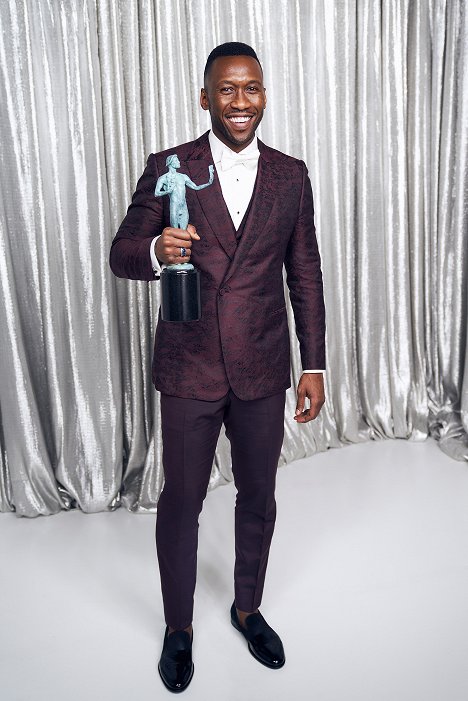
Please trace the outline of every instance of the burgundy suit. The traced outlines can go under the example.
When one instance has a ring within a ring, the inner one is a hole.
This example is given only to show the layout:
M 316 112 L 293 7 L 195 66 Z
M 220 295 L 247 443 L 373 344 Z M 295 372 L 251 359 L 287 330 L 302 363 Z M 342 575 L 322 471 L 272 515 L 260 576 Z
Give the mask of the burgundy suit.
M 285 392 L 290 386 L 290 343 L 282 273 L 285 264 L 303 368 L 325 368 L 325 314 L 319 251 L 314 229 L 312 189 L 304 162 L 276 151 L 257 140 L 260 154 L 253 196 L 241 226 L 236 232 L 230 216 L 215 172 L 214 184 L 201 191 L 185 190 L 191 221 L 201 238 L 192 242 L 191 262 L 201 271 L 202 319 L 192 322 L 165 322 L 158 318 L 153 361 L 153 383 L 160 392 L 165 484 L 158 502 L 156 539 L 166 623 L 175 629 L 186 628 L 192 621 L 197 562 L 198 520 L 206 493 L 219 433 L 223 422 L 231 444 L 232 466 L 237 491 L 235 515 L 236 557 L 234 572 L 235 604 L 241 611 L 254 611 L 260 604 L 276 512 L 274 493 L 277 466 L 283 440 Z M 197 185 L 208 181 L 208 166 L 213 162 L 207 133 L 196 140 L 150 156 L 127 213 L 111 245 L 110 264 L 116 276 L 139 280 L 155 280 L 150 257 L 150 243 L 169 223 L 169 197 L 154 197 L 157 178 L 166 171 L 166 156 L 176 152 L 181 164 L 179 172 L 187 173 Z
M 260 154 L 256 186 L 239 243 L 216 176 L 211 186 L 199 192 L 186 188 L 186 197 L 191 220 L 201 239 L 192 243 L 191 261 L 201 272 L 202 317 L 199 321 L 179 323 L 165 322 L 159 318 L 156 332 L 153 365 L 153 382 L 158 391 L 174 396 L 210 400 L 220 399 L 231 387 L 238 397 L 245 400 L 266 397 L 290 387 L 290 346 L 282 273 L 284 262 L 300 347 L 302 368 L 325 368 L 325 316 L 320 259 L 314 227 L 312 190 L 304 162 L 280 153 L 258 140 Z M 165 160 L 169 154 L 177 152 L 181 165 L 179 172 L 187 173 L 197 185 L 208 181 L 208 166 L 212 161 L 207 133 L 195 141 L 150 156 L 127 213 L 113 242 L 110 259 L 111 267 L 116 276 L 140 280 L 154 280 L 149 250 L 152 238 L 169 225 L 169 197 L 154 197 L 155 182 L 166 171 Z

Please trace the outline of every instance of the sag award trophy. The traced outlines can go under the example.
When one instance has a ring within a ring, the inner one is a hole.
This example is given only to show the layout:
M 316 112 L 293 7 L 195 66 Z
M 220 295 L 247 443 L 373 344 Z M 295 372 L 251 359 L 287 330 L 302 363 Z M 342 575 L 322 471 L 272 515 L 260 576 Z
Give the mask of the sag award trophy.
M 201 316 L 200 277 L 200 271 L 190 263 L 178 263 L 169 265 L 162 270 L 161 277 L 161 318 L 165 321 L 190 321 L 199 320 Z M 209 165 L 209 182 L 198 186 L 185 174 L 176 172 L 176 168 L 180 168 L 180 161 L 175 153 L 166 158 L 166 165 L 169 170 L 157 180 L 154 196 L 170 195 L 170 224 L 172 228 L 187 229 L 189 221 L 189 214 L 186 202 L 185 191 L 186 186 L 194 190 L 201 190 L 212 184 L 214 177 L 214 165 Z M 181 254 L 184 255 L 185 249 L 181 248 Z

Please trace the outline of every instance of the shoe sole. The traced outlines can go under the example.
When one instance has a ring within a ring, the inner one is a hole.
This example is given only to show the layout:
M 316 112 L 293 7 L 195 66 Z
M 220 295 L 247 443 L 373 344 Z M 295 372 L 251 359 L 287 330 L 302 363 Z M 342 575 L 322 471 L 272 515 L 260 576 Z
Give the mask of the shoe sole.
M 235 629 L 239 631 L 248 644 L 248 649 L 252 656 L 259 662 L 265 666 L 271 669 L 279 669 L 283 667 L 285 663 L 285 657 L 281 664 L 275 665 L 269 663 L 260 658 L 254 651 L 251 645 L 251 642 L 247 640 L 240 625 L 236 621 L 231 618 L 231 623 Z
M 158 662 L 158 671 L 162 681 L 165 687 L 170 691 L 174 693 L 179 693 L 183 691 L 187 688 L 191 681 L 193 677 L 194 671 L 194 664 L 192 661 L 192 667 L 190 676 L 188 680 L 184 686 L 178 689 L 176 689 L 168 685 L 165 680 L 161 672 L 160 665 Z

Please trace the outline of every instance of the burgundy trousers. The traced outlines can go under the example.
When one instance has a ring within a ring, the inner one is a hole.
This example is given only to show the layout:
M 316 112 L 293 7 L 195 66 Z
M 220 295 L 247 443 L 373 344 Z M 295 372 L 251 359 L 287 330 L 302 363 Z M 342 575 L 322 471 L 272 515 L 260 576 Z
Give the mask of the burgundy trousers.
M 235 546 L 234 591 L 235 604 L 238 609 L 251 612 L 260 606 L 263 590 L 269 552 L 276 516 L 275 486 L 277 468 L 283 440 L 284 428 L 285 391 L 262 399 L 247 401 L 240 400 L 231 389 L 224 397 L 215 401 L 193 400 L 161 394 L 161 411 L 163 450 L 164 486 L 158 502 L 156 525 L 156 544 L 166 625 L 176 629 L 188 627 L 192 623 L 197 568 L 198 522 L 207 490 L 219 434 L 223 423 L 231 446 L 232 468 L 237 491 L 235 509 Z

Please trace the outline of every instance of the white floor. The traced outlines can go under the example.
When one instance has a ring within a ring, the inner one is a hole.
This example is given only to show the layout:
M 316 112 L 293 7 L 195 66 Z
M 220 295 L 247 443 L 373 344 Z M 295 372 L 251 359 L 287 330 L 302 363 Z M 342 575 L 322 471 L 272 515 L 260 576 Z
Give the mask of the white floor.
M 352 445 L 280 468 L 277 483 L 278 514 L 261 611 L 283 639 L 287 660 L 283 670 L 270 670 L 253 660 L 241 635 L 229 624 L 229 609 L 233 599 L 232 572 L 234 557 L 233 526 L 234 485 L 223 486 L 208 494 L 200 525 L 199 569 L 194 616 L 194 679 L 181 698 L 208 701 L 466 701 L 468 697 L 468 465 L 446 457 L 432 440 L 415 444 L 399 440 Z M 91 515 L 74 512 L 23 520 L 12 514 L 0 514 L 0 698 L 4 701 L 109 701 L 175 698 L 163 687 L 156 670 L 164 629 L 154 538 L 155 515 L 137 515 L 122 510 Z

